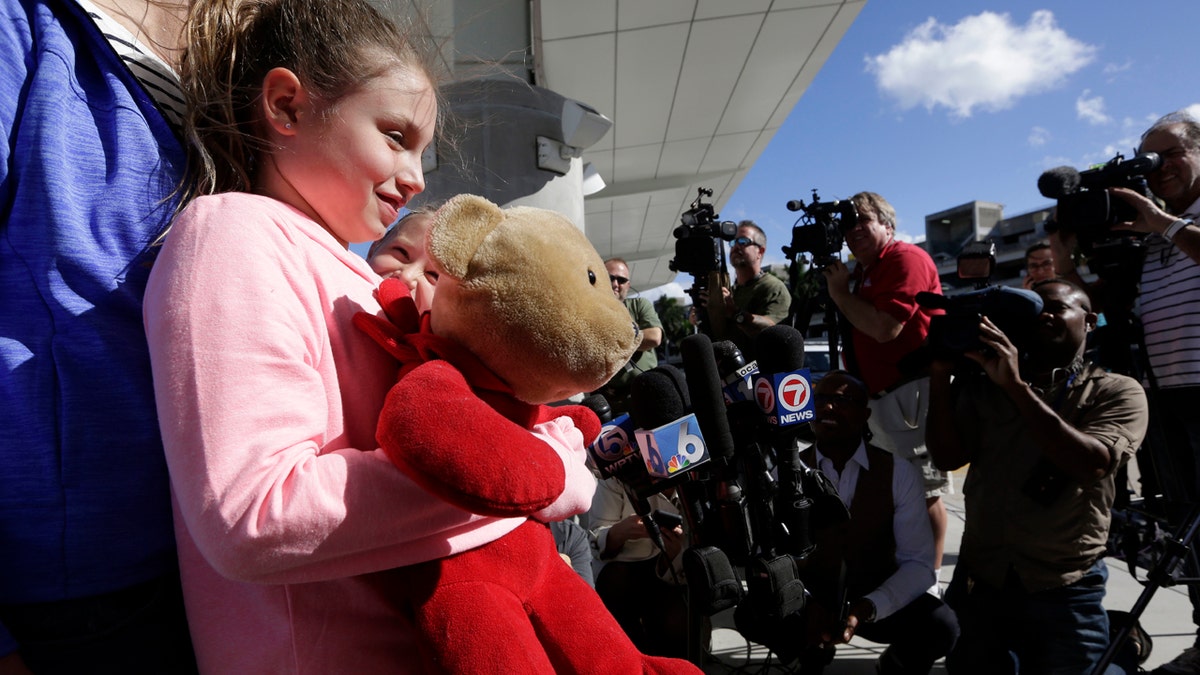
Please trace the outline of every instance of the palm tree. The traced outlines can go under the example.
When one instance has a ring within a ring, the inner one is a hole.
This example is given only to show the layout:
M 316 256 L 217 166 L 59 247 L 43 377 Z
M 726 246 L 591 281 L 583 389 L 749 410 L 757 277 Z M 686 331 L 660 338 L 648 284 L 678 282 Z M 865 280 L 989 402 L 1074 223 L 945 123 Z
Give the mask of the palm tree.
M 682 305 L 679 298 L 663 295 L 654 301 L 654 307 L 663 326 L 664 338 L 660 353 L 665 358 L 676 351 L 676 346 L 681 340 L 694 332 L 694 328 L 688 318 L 688 308 Z

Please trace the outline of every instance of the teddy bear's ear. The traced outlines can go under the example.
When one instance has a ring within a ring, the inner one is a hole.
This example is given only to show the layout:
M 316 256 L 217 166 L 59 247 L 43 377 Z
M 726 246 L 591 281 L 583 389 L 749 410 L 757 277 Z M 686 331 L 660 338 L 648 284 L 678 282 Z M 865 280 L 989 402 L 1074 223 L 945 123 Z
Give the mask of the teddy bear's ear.
M 469 265 L 482 242 L 505 217 L 500 207 L 481 197 L 473 195 L 457 195 L 438 210 L 429 237 L 429 251 L 441 264 L 444 270 L 453 277 L 461 279 L 466 277 Z

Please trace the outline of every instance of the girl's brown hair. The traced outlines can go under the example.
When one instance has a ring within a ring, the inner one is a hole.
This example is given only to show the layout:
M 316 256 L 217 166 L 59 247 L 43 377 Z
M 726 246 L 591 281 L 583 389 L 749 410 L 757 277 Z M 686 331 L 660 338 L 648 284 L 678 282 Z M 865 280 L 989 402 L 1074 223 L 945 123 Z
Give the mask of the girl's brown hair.
M 423 49 L 364 0 L 196 0 L 192 6 L 184 30 L 185 49 L 180 64 L 181 82 L 188 109 L 184 127 L 188 142 L 188 184 L 185 196 L 252 190 L 255 170 L 269 151 L 260 122 L 259 100 L 265 75 L 275 67 L 289 68 L 318 100 L 322 101 L 327 115 L 341 98 L 395 66 L 418 69 L 437 90 L 431 50 Z

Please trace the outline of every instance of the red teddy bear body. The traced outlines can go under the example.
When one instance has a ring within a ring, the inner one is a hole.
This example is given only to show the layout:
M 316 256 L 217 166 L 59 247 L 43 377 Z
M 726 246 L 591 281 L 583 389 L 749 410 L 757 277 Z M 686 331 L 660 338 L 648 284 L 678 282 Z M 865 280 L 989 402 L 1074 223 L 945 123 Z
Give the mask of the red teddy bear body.
M 387 397 L 377 431 L 377 441 L 395 465 L 436 496 L 473 513 L 501 517 L 526 517 L 550 505 L 564 491 L 565 471 L 558 453 L 529 432 L 536 424 L 569 414 L 586 439 L 595 438 L 601 429 L 598 418 L 584 406 L 533 406 L 515 399 L 510 388 L 461 345 L 430 333 L 428 315 L 420 318 L 403 282 L 387 279 L 380 288 L 380 300 L 392 322 L 363 313 L 354 322 L 401 361 L 400 378 Z M 594 592 L 558 555 L 549 527 L 530 519 L 506 536 L 478 548 L 403 568 L 402 596 L 411 606 L 429 658 L 445 673 L 614 673 L 700 673 L 687 661 L 644 656 L 634 646 Z

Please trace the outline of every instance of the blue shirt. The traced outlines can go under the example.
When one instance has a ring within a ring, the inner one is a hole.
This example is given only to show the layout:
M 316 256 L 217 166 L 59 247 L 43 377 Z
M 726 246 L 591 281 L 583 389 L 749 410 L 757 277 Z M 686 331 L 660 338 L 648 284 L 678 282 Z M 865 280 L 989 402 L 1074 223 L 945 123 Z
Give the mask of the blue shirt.
M 153 103 L 87 16 L 75 3 L 64 0 L 7 0 L 0 9 L 0 154 L 0 467 L 0 603 L 38 602 L 92 595 L 124 588 L 174 570 L 174 546 L 167 473 L 159 435 L 141 307 L 154 240 L 164 231 L 176 204 L 172 197 L 185 165 L 182 145 Z M 0 625 L 0 655 L 12 650 L 12 641 Z

